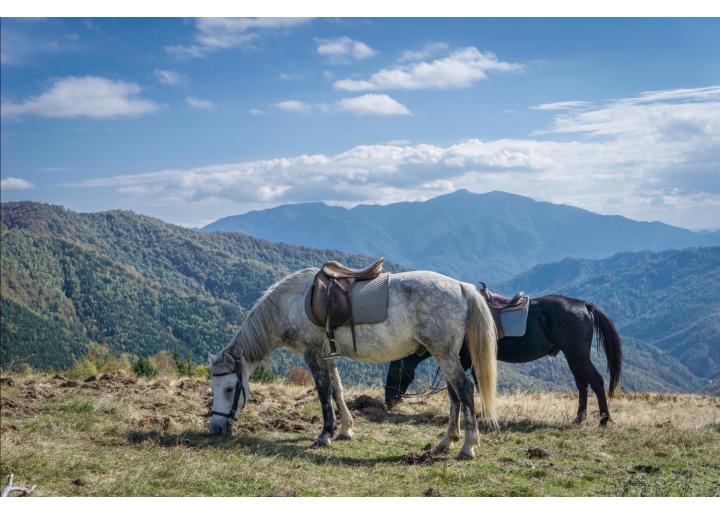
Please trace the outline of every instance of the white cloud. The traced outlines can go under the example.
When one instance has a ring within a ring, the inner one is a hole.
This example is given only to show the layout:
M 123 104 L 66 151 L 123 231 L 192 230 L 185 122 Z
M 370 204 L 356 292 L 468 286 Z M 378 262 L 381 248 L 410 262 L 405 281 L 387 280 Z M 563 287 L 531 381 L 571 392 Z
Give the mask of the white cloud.
M 425 59 L 448 52 L 449 48 L 449 44 L 442 42 L 435 42 L 425 45 L 421 50 L 409 50 L 402 52 L 399 58 L 399 62 L 404 62 L 417 61 Z
M 383 143 L 383 145 L 396 146 L 406 146 L 411 145 L 412 141 L 408 139 L 393 139 L 387 141 Z
M 599 136 L 640 135 L 660 141 L 680 138 L 688 141 L 696 136 L 703 137 L 718 133 L 720 129 L 720 85 L 706 88 L 646 92 L 634 97 L 610 101 L 598 107 L 581 112 L 556 116 L 550 129 L 542 133 L 583 133 Z
M 532 109 L 539 110 L 566 110 L 583 109 L 592 106 L 591 102 L 581 101 L 560 101 L 562 102 L 545 103 L 529 107 Z
M 348 62 L 350 58 L 358 60 L 364 60 L 373 57 L 377 52 L 363 42 L 352 39 L 346 36 L 342 36 L 334 39 L 319 39 L 316 51 L 321 55 L 330 58 L 331 62 L 339 63 L 342 62 Z
M 11 177 L 0 180 L 0 189 L 5 190 L 26 190 L 34 188 L 34 184 L 24 179 Z
M 482 52 L 473 46 L 456 50 L 443 57 L 434 60 L 430 62 L 420 61 L 382 69 L 366 79 L 345 79 L 334 82 L 334 88 L 349 91 L 366 91 L 396 89 L 440 89 L 463 88 L 469 87 L 476 82 L 487 78 L 487 71 L 512 71 L 522 69 L 522 65 L 501 61 L 491 52 Z
M 185 76 L 177 72 L 169 70 L 157 69 L 153 71 L 158 81 L 164 84 L 169 85 L 176 86 L 184 83 L 186 79 Z
M 557 114 L 548 132 L 564 132 L 562 141 L 544 137 L 487 140 L 471 139 L 448 145 L 417 144 L 411 145 L 382 144 L 358 146 L 337 154 L 310 154 L 217 166 L 153 172 L 86 181 L 83 187 L 146 188 L 151 199 L 161 198 L 190 204 L 209 199 L 224 199 L 259 208 L 287 202 L 322 201 L 350 206 L 362 202 L 383 203 L 406 200 L 420 200 L 463 187 L 478 192 L 502 190 L 610 214 L 621 214 L 638 219 L 657 219 L 690 227 L 718 226 L 720 207 L 720 104 L 708 90 L 682 93 L 672 90 L 610 101 L 595 109 L 569 115 L 565 112 Z
M 192 45 L 174 45 L 166 46 L 165 50 L 170 54 L 178 58 L 192 58 L 203 57 L 216 51 L 250 46 L 264 31 L 286 29 L 306 23 L 310 19 L 304 18 L 200 18 L 195 21 L 195 32 Z
M 2 116 L 34 115 L 55 118 L 63 118 L 86 117 L 98 119 L 140 115 L 153 112 L 159 109 L 159 105 L 152 101 L 140 97 L 141 87 L 135 83 L 111 80 L 100 77 L 88 76 L 84 77 L 68 77 L 55 80 L 50 88 L 38 96 L 29 98 L 19 103 L 2 102 Z
M 312 106 L 308 103 L 297 100 L 285 100 L 274 104 L 275 107 L 282 110 L 287 112 L 302 113 L 308 113 L 312 111 Z
M 389 116 L 408 115 L 412 114 L 406 106 L 389 96 L 384 94 L 368 94 L 360 96 L 342 99 L 337 102 L 338 109 L 360 115 L 370 115 Z
M 196 109 L 205 110 L 211 110 L 216 107 L 215 103 L 209 100 L 197 98 L 196 97 L 188 96 L 186 99 L 187 104 Z
M 250 110 L 249 108 L 249 113 L 254 116 L 262 116 L 266 114 L 267 113 L 263 110 L 255 108 L 251 108 Z

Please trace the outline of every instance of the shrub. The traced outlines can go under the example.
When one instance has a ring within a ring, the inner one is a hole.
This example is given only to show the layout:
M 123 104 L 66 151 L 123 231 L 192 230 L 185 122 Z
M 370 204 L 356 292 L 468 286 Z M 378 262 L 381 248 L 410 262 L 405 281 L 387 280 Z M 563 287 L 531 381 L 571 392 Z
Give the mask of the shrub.
M 84 380 L 98 374 L 98 370 L 97 366 L 93 360 L 87 356 L 86 356 L 75 364 L 73 368 L 70 370 L 69 375 L 73 378 L 80 380 Z
M 108 358 L 105 362 L 100 365 L 99 371 L 103 373 L 113 373 L 122 370 L 127 372 L 131 372 L 131 367 L 130 360 L 128 354 L 124 354 L 119 357 L 112 357 Z
M 266 383 L 272 382 L 276 380 L 276 375 L 270 371 L 262 364 L 257 367 L 249 379 L 252 381 Z
M 306 369 L 301 367 L 296 366 L 289 369 L 286 376 L 287 381 L 291 384 L 296 385 L 307 385 L 313 383 L 313 377 L 310 371 Z
M 157 372 L 151 360 L 143 356 L 139 356 L 133 365 L 132 369 L 135 374 L 140 377 L 151 378 L 155 376 Z
M 155 369 L 155 375 L 171 378 L 175 378 L 178 374 L 178 369 L 175 363 L 174 357 L 168 351 L 161 351 L 150 359 L 151 364 Z
M 182 356 L 177 350 L 173 352 L 173 357 L 177 372 L 179 376 L 183 376 L 192 377 L 196 374 L 195 366 L 189 358 Z

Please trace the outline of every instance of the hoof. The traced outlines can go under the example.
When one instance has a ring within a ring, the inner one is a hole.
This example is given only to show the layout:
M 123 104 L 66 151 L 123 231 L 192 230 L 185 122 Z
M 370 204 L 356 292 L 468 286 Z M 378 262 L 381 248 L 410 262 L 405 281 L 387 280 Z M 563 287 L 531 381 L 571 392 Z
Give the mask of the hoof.
M 582 425 L 585 420 L 585 418 L 583 417 L 576 417 L 573 422 L 574 425 Z
M 448 445 L 442 442 L 441 442 L 436 445 L 432 446 L 430 453 L 433 455 L 437 455 L 445 453 L 447 453 L 449 449 Z
M 457 457 L 458 460 L 474 460 L 475 458 L 475 454 L 473 449 L 471 448 L 468 450 L 464 448 L 459 452 L 459 453 Z
M 350 431 L 343 433 L 339 433 L 335 438 L 336 441 L 342 441 L 351 440 L 353 439 L 353 435 L 352 431 Z
M 599 425 L 602 427 L 603 427 L 607 426 L 608 422 L 612 420 L 611 419 L 609 415 L 605 415 L 601 416 Z
M 315 440 L 311 446 L 313 448 L 317 448 L 326 447 L 330 445 L 330 439 L 329 435 L 325 434 L 323 434 L 318 437 Z

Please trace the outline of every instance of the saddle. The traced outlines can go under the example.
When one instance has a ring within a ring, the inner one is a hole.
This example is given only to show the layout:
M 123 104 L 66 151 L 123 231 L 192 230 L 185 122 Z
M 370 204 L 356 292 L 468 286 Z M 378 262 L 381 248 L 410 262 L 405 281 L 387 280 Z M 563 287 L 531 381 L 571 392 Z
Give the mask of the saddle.
M 480 293 L 485 299 L 491 311 L 496 327 L 498 335 L 498 339 L 502 339 L 505 335 L 502 323 L 502 312 L 526 310 L 530 299 L 524 292 L 519 292 L 511 298 L 495 293 L 491 292 L 484 282 L 480 282 L 481 286 Z
M 330 349 L 328 357 L 338 356 L 334 335 L 334 330 L 341 325 L 349 324 L 351 329 L 354 350 L 357 350 L 353 316 L 352 299 L 353 286 L 356 282 L 373 280 L 381 274 L 385 258 L 381 258 L 369 266 L 362 269 L 350 268 L 336 261 L 329 261 L 324 264 L 314 278 L 310 295 L 311 311 L 316 322 L 325 327 L 327 339 Z

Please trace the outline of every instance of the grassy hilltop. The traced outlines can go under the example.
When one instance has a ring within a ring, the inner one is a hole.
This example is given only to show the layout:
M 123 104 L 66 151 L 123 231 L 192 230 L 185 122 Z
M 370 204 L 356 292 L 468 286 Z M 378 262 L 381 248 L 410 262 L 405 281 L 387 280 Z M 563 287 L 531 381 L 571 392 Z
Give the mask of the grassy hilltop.
M 615 423 L 601 430 L 592 415 L 597 405 L 590 403 L 591 420 L 579 427 L 570 424 L 576 405 L 575 396 L 555 393 L 505 395 L 500 398 L 501 431 L 483 431 L 476 461 L 455 461 L 454 454 L 430 457 L 423 448 L 439 439 L 445 428 L 447 400 L 444 394 L 411 398 L 390 414 L 380 405 L 381 390 L 349 388 L 346 396 L 355 418 L 355 441 L 334 441 L 329 448 L 311 449 L 309 445 L 320 429 L 320 408 L 312 385 L 252 384 L 252 396 L 232 438 L 220 439 L 206 435 L 208 396 L 206 380 L 143 380 L 119 371 L 80 382 L 65 377 L 2 375 L 2 450 L 0 470 L 3 476 L 14 472 L 16 484 L 38 484 L 38 495 L 312 495 L 323 496 L 446 495 L 720 495 L 720 398 L 669 394 L 624 394 L 610 404 Z

